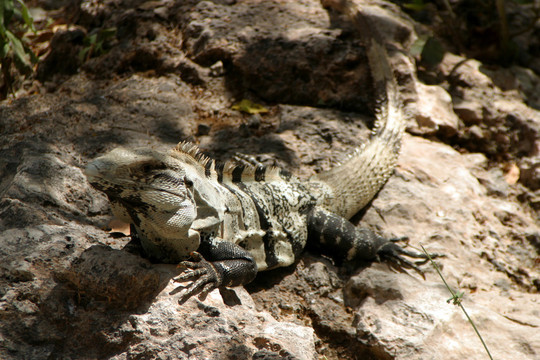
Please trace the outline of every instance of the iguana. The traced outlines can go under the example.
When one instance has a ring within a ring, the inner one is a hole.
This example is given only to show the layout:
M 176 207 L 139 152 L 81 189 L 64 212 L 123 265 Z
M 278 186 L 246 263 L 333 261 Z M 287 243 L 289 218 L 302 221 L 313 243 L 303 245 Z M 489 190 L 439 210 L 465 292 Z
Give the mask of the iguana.
M 216 287 L 242 285 L 251 282 L 259 272 L 293 264 L 305 247 L 308 240 L 316 243 L 329 254 L 350 262 L 385 260 L 398 269 L 411 268 L 420 271 L 417 265 L 403 256 L 426 259 L 424 255 L 405 250 L 394 242 L 377 235 L 370 230 L 356 227 L 348 220 L 371 201 L 392 174 L 399 152 L 406 119 L 403 113 L 395 80 L 383 45 L 373 34 L 366 18 L 347 7 L 349 13 L 363 33 L 371 34 L 367 48 L 367 55 L 375 85 L 381 97 L 372 138 L 369 143 L 358 150 L 342 165 L 304 180 L 299 179 L 278 168 L 266 167 L 250 158 L 244 156 L 220 165 L 206 156 L 193 143 L 181 142 L 169 152 L 161 152 L 150 149 L 135 149 L 117 148 L 89 163 L 85 170 L 89 182 L 109 197 L 114 215 L 133 226 L 145 252 L 151 257 L 163 262 L 180 263 L 185 271 L 174 280 L 183 281 L 192 280 L 181 297 L 180 303 L 199 293 L 205 294 Z

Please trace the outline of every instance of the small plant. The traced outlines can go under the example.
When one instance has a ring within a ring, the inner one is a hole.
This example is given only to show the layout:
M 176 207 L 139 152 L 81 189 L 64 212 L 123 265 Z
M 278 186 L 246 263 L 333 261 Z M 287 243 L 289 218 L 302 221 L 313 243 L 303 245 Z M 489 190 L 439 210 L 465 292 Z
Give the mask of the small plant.
M 493 360 L 493 358 L 488 348 L 476 326 L 470 317 L 462 303 L 464 293 L 462 292 L 454 291 L 448 284 L 442 274 L 437 264 L 433 260 L 429 253 L 425 249 L 423 245 L 420 245 L 423 251 L 435 269 L 442 280 L 444 284 L 451 294 L 453 296 L 447 300 L 447 304 L 451 302 L 455 305 L 460 307 L 469 321 L 480 340 L 482 344 L 490 359 Z
M 23 36 L 29 31 L 36 32 L 30 12 L 22 0 L 0 0 L 0 62 L 4 84 L 0 89 L 0 99 L 5 98 L 9 92 L 13 93 L 13 80 L 11 69 L 13 64 L 18 72 L 25 75 L 31 72 L 35 63 L 37 63 L 37 58 L 28 45 L 28 40 Z
M 116 27 L 106 28 L 97 30 L 92 32 L 84 38 L 84 48 L 80 51 L 78 55 L 81 62 L 85 62 L 92 57 L 96 57 L 102 55 L 107 52 L 108 47 L 108 43 L 113 39 L 116 34 Z

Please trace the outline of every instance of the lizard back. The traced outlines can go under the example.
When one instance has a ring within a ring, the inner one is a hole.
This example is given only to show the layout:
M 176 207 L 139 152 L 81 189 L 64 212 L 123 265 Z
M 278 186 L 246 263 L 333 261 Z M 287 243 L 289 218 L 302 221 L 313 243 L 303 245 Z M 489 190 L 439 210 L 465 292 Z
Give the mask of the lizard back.
M 316 200 L 302 181 L 279 168 L 232 161 L 218 163 L 201 154 L 197 146 L 182 141 L 172 152 L 173 156 L 183 157 L 187 154 L 192 157 L 204 167 L 205 176 L 210 180 L 207 186 L 213 186 L 224 200 L 227 209 L 221 214 L 223 222 L 217 235 L 221 238 L 228 239 L 250 252 L 256 260 L 259 271 L 291 265 L 305 247 L 308 235 L 305 224 L 308 211 L 316 204 Z M 208 229 L 200 229 L 201 233 L 207 235 Z

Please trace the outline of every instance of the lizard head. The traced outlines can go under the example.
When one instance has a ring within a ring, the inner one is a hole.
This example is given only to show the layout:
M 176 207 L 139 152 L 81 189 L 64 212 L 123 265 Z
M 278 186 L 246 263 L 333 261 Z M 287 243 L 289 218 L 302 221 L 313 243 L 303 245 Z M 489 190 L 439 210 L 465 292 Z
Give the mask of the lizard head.
M 110 201 L 114 215 L 120 219 L 135 226 L 143 247 L 151 256 L 161 260 L 177 261 L 199 247 L 199 233 L 190 229 L 197 216 L 197 209 L 194 196 L 193 183 L 196 172 L 190 164 L 182 163 L 165 153 L 149 149 L 133 149 L 118 148 L 90 162 L 85 169 L 85 175 L 92 186 L 106 194 Z

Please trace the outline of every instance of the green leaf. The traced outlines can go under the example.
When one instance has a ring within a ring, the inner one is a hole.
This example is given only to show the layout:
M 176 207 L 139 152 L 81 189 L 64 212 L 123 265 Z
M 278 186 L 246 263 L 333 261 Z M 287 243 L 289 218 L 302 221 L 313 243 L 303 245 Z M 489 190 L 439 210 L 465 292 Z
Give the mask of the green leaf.
M 443 46 L 440 41 L 433 37 L 429 37 L 426 42 L 422 50 L 421 57 L 421 61 L 431 66 L 435 66 L 441 62 L 444 56 L 445 51 Z
M 37 64 L 39 60 L 38 56 L 27 46 L 25 46 L 25 49 L 30 58 L 30 60 L 32 63 L 33 64 Z
M 84 43 L 86 45 L 94 45 L 96 43 L 97 39 L 97 33 L 95 33 L 90 35 L 86 37 L 85 36 Z
M 13 15 L 14 9 L 14 5 L 13 0 L 0 0 L 0 25 L 5 29 L 11 20 L 11 18 Z
M 445 50 L 441 42 L 432 36 L 424 36 L 419 37 L 412 45 L 409 52 L 411 56 L 420 56 L 421 62 L 425 65 L 434 66 L 440 63 L 444 56 Z
M 28 9 L 22 0 L 18 0 L 19 3 L 21 7 L 21 14 L 23 19 L 26 26 L 32 30 L 32 32 L 36 33 L 36 30 L 33 23 L 33 19 Z
M 415 57 L 421 55 L 422 52 L 427 40 L 427 36 L 422 36 L 418 38 L 417 38 L 411 46 L 409 53 L 411 56 Z
M 10 49 L 9 42 L 4 42 L 3 39 L 0 39 L 0 59 L 2 59 L 6 57 Z
M 404 4 L 403 7 L 409 9 L 409 10 L 418 11 L 422 11 L 425 7 L 426 6 L 425 4 L 421 5 L 417 4 Z
M 99 37 L 104 40 L 106 40 L 116 35 L 117 29 L 116 27 L 112 27 L 110 28 L 100 29 L 99 32 Z
M 413 2 L 404 4 L 403 5 L 404 8 L 415 11 L 423 11 L 427 4 L 422 0 L 414 0 Z
M 79 60 L 82 62 L 86 61 L 88 52 L 89 52 L 91 48 L 92 47 L 88 46 L 83 48 L 79 51 L 78 56 Z
M 234 105 L 231 107 L 232 109 L 250 114 L 266 113 L 270 111 L 263 106 L 259 104 L 253 102 L 247 99 L 242 99 L 239 103 Z
M 5 27 L 4 23 L 5 23 L 4 17 L 5 9 L 4 5 L 5 6 L 3 1 L 0 1 L 0 32 L 3 37 L 5 32 Z
M 28 68 L 31 68 L 31 65 L 26 54 L 23 43 L 10 31 L 6 31 L 6 35 L 11 43 L 11 48 L 12 48 L 17 61 L 18 60 L 24 67 Z

